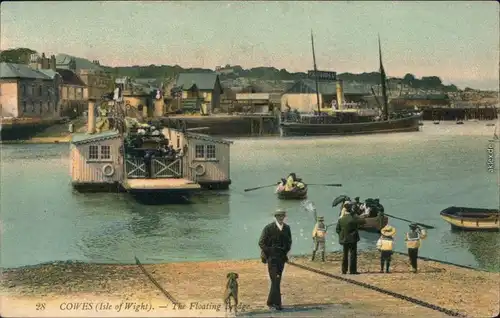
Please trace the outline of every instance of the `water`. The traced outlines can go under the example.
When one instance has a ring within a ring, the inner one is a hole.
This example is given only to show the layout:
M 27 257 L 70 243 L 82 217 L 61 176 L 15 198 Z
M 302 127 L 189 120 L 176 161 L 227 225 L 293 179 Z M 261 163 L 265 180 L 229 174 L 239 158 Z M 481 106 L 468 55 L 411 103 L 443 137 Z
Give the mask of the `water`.
M 364 197 L 380 197 L 387 213 L 435 226 L 421 249 L 421 255 L 461 264 L 499 270 L 498 251 L 500 247 L 497 233 L 452 233 L 448 224 L 440 219 L 439 211 L 451 205 L 493 208 L 499 206 L 497 174 L 486 170 L 486 147 L 495 127 L 485 127 L 483 123 L 448 124 L 434 125 L 426 123 L 422 132 L 384 135 L 290 139 L 236 139 L 232 149 L 231 175 L 233 180 L 232 190 L 195 198 L 195 204 L 183 205 L 146 206 L 138 203 L 125 194 L 80 194 L 73 191 L 69 183 L 68 145 L 2 145 L 1 219 L 2 223 L 1 267 L 13 267 L 67 259 L 106 263 L 133 263 L 135 254 L 144 263 L 175 261 L 258 258 L 257 240 L 264 225 L 271 221 L 271 212 L 280 207 L 288 209 L 288 222 L 291 226 L 294 241 L 292 249 L 293 254 L 310 253 L 312 245 L 311 234 L 314 223 L 313 217 L 301 208 L 300 201 L 278 201 L 270 188 L 245 193 L 242 189 L 275 183 L 280 177 L 294 171 L 308 183 L 343 183 L 342 189 L 311 185 L 309 199 L 314 202 L 320 215 L 324 215 L 327 223 L 336 222 L 339 210 L 330 206 L 333 198 L 341 194 Z M 396 220 L 390 221 L 398 230 L 397 250 L 405 251 L 403 236 L 409 224 Z M 360 248 L 374 247 L 376 236 L 363 235 Z M 338 250 L 337 237 L 329 233 L 328 250 Z

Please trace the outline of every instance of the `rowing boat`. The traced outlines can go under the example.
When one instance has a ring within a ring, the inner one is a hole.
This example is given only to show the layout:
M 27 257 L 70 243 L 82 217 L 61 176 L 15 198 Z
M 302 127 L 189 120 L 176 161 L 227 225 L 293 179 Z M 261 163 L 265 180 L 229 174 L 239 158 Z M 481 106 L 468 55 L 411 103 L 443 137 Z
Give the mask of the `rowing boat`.
M 379 219 L 378 217 L 368 217 L 364 218 L 366 222 L 363 226 L 360 227 L 360 230 L 373 233 L 379 233 L 382 228 L 388 224 L 388 217 L 384 215 L 382 222 L 382 224 L 380 224 Z
M 496 209 L 473 208 L 463 207 L 456 207 L 452 206 L 445 209 L 440 212 L 441 217 L 450 224 L 452 229 L 458 230 L 475 231 L 498 231 L 500 227 L 499 221 L 500 211 Z
M 297 188 L 290 191 L 281 190 L 276 192 L 278 198 L 282 200 L 299 200 L 306 199 L 307 197 L 307 193 L 308 189 L 306 184 L 305 187 L 301 189 L 297 189 Z

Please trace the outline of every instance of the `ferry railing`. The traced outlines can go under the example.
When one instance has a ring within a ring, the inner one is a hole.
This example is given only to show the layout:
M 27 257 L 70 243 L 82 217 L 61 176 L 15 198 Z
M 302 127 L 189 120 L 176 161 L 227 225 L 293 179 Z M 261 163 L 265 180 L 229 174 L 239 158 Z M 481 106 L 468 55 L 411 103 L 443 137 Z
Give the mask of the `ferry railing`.
M 129 178 L 146 178 L 147 176 L 147 172 L 146 165 L 143 158 L 135 158 L 131 157 L 133 158 L 126 158 L 125 161 L 125 167 L 126 177 Z
M 153 158 L 151 164 L 151 174 L 152 178 L 182 178 L 182 159 L 178 158 L 173 160 L 169 158 Z

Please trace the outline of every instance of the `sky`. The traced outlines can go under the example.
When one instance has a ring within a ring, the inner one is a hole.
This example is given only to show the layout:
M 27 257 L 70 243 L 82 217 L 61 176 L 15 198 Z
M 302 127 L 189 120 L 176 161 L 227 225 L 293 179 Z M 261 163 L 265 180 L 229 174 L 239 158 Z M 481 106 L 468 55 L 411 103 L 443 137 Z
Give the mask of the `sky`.
M 360 1 L 291 1 L 230 2 L 220 1 L 170 1 L 46 2 L 3 1 L 1 5 L 0 49 L 27 47 L 42 53 L 62 53 L 99 61 L 102 65 L 117 66 L 177 64 L 183 67 L 200 67 L 213 69 L 218 65 L 240 65 L 244 68 L 270 66 L 295 72 L 313 69 L 310 34 L 313 29 L 317 64 L 319 70 L 356 73 L 378 71 L 378 54 L 377 33 L 381 37 L 384 66 L 388 76 L 404 76 L 407 72 L 419 76 L 439 76 L 446 83 L 453 83 L 462 88 L 466 86 L 483 89 L 499 89 L 499 5 L 494 1 L 455 1 L 445 2 L 423 1 L 366 2 Z

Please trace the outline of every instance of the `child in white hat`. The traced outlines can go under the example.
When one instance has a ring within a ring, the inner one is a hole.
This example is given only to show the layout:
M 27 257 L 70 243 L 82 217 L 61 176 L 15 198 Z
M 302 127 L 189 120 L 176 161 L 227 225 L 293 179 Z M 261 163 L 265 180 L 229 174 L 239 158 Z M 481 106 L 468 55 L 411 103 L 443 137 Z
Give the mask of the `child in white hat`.
M 380 272 L 383 273 L 384 271 L 384 264 L 385 266 L 385 273 L 389 273 L 390 264 L 393 251 L 394 243 L 394 237 L 396 233 L 395 228 L 389 225 L 387 225 L 381 229 L 381 236 L 377 242 L 376 246 L 379 251 L 381 256 L 380 261 Z

